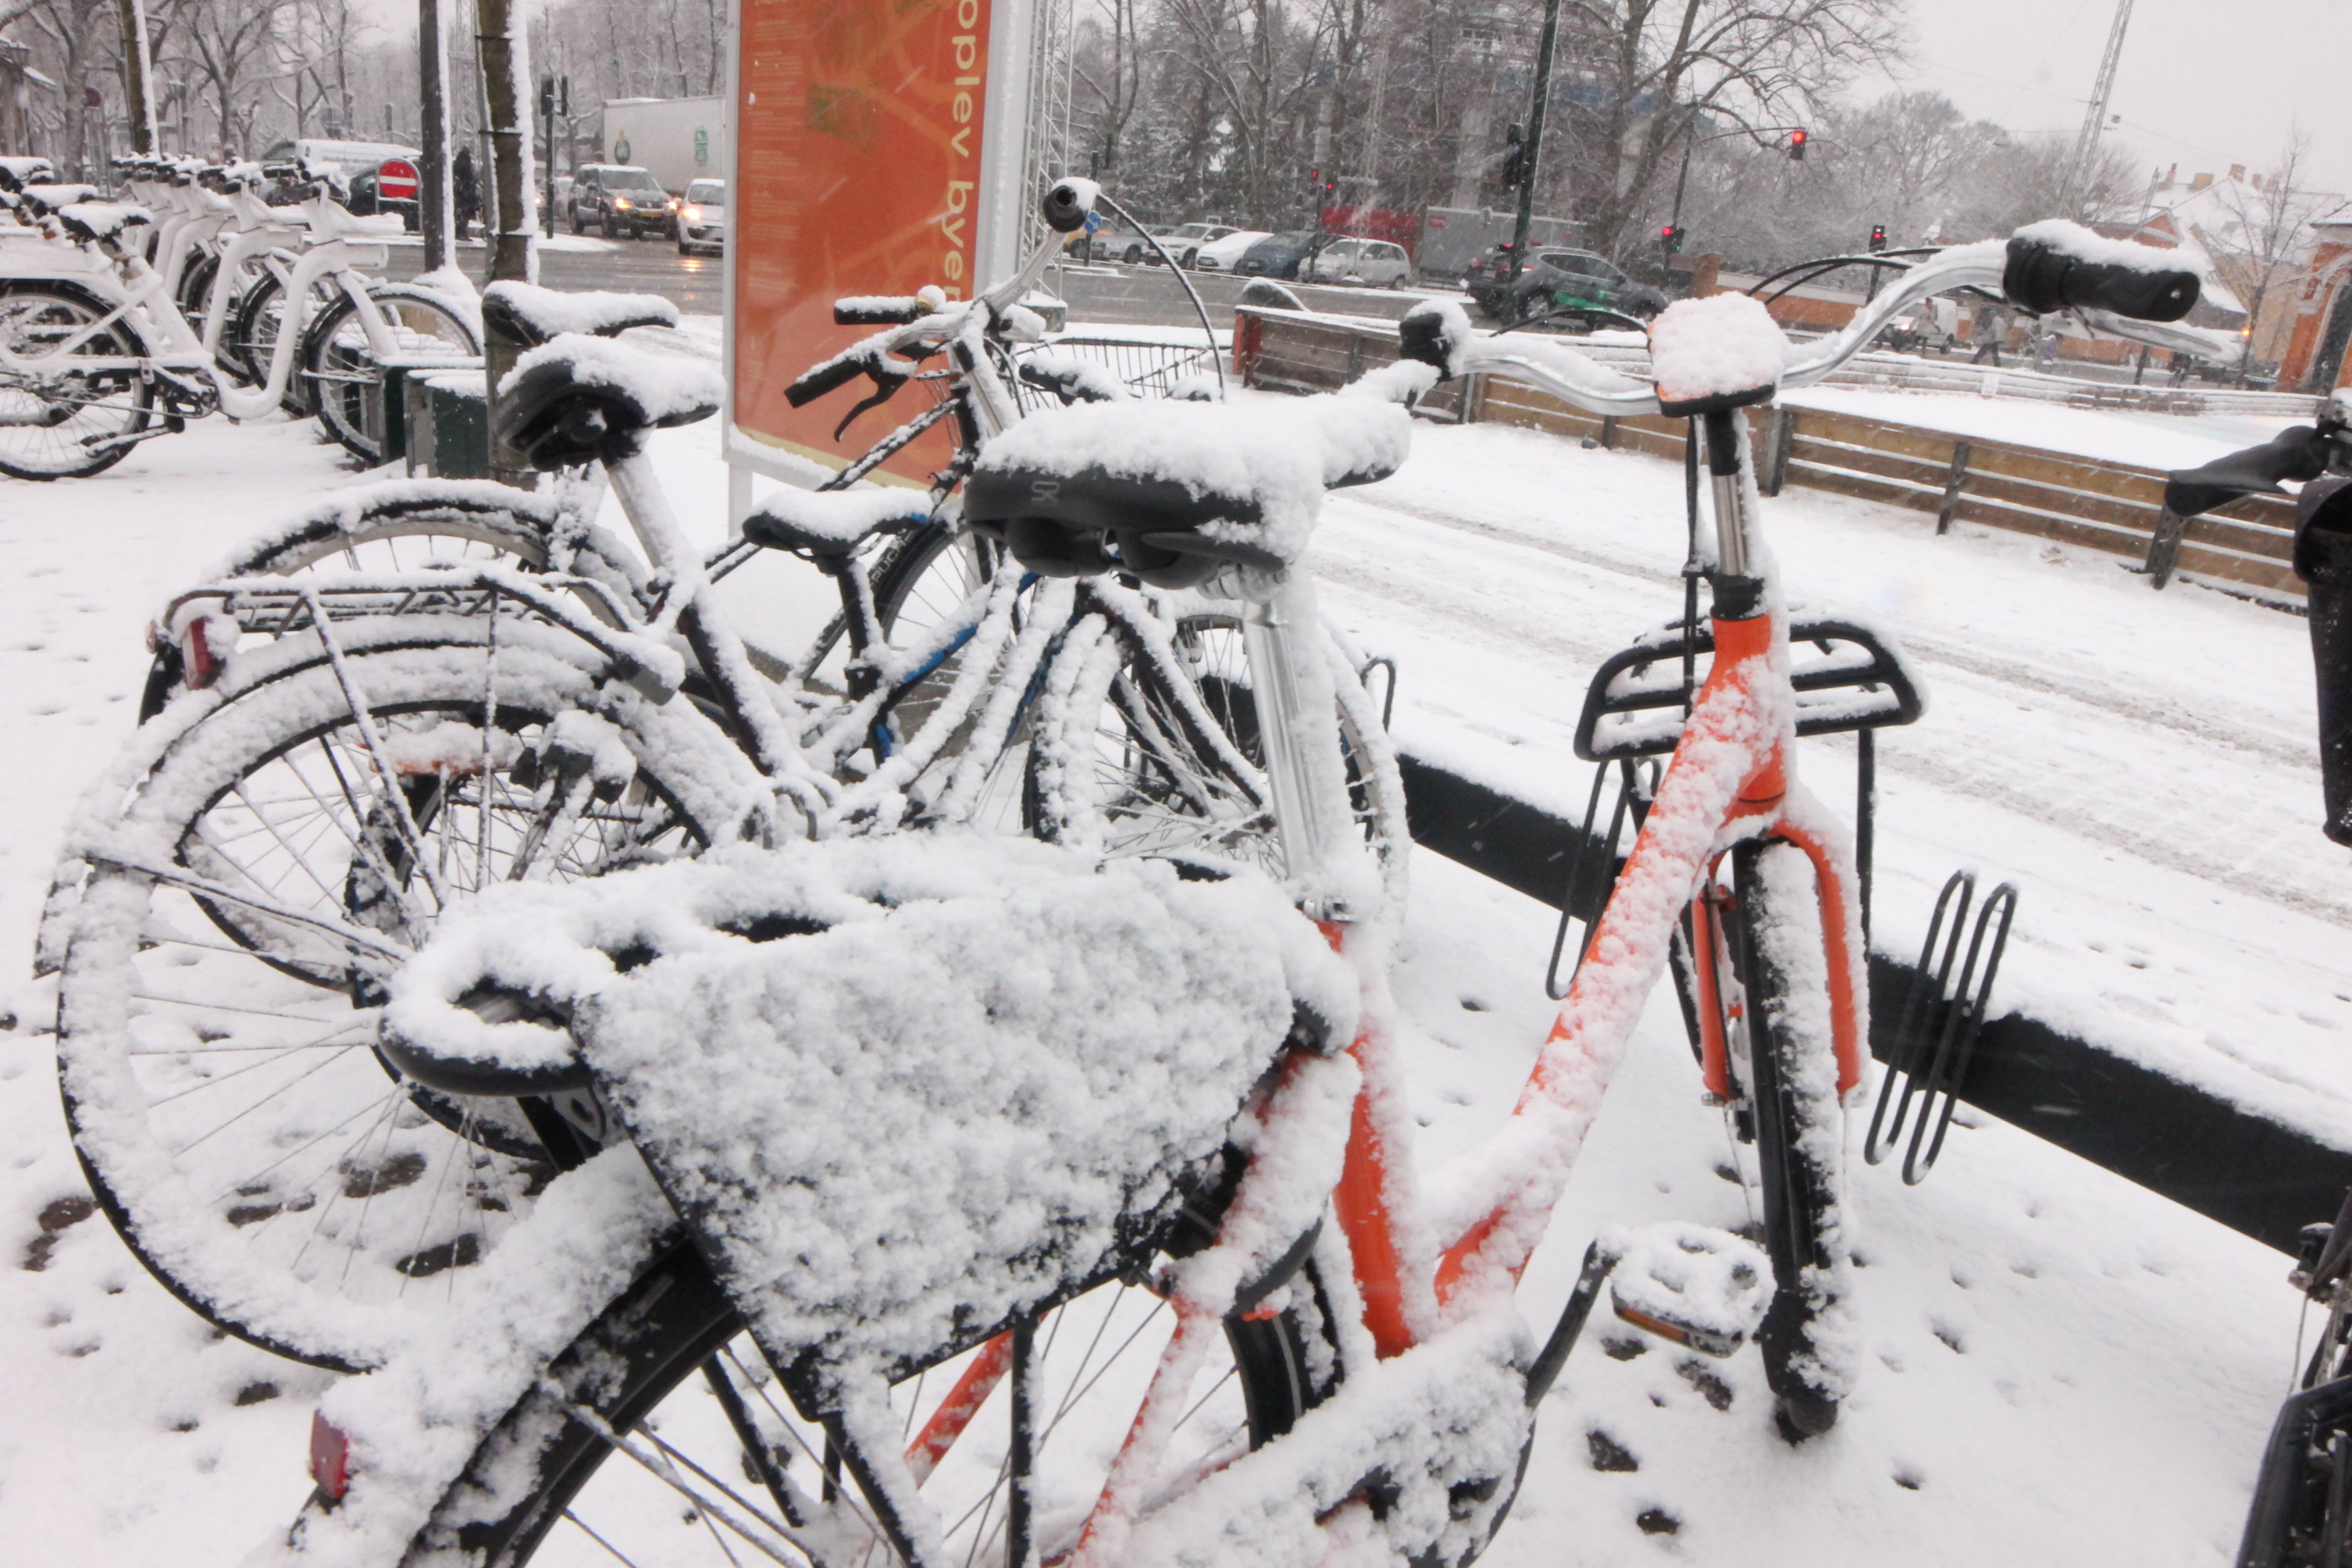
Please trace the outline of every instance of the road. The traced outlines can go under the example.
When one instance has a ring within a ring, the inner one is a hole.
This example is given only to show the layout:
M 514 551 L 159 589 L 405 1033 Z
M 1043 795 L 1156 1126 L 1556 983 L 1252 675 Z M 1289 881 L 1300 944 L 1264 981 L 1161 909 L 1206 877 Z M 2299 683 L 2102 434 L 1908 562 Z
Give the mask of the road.
M 605 242 L 590 237 L 559 237 L 560 247 L 541 251 L 541 278 L 545 286 L 563 290 L 599 289 L 658 294 L 688 313 L 718 315 L 723 310 L 724 267 L 720 257 L 681 257 L 670 242 L 657 240 Z M 1073 321 L 1098 323 L 1192 326 L 1197 321 L 1191 302 L 1163 267 L 1074 266 L 1050 274 L 1047 284 L 1069 301 Z M 1328 312 L 1395 318 L 1422 295 L 1414 290 L 1291 285 L 1311 309 Z M 1216 327 L 1230 327 L 1244 281 L 1225 275 L 1188 274 Z M 421 243 L 392 245 L 387 272 L 395 281 L 412 278 L 422 268 Z M 478 282 L 484 280 L 488 250 L 478 241 L 460 246 L 460 263 Z

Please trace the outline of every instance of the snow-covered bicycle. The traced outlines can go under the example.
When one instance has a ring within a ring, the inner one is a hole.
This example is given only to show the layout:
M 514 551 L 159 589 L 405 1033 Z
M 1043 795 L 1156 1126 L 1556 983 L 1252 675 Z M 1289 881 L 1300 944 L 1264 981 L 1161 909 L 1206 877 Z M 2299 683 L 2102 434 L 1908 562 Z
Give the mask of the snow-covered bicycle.
M 1517 1488 L 1534 1413 L 1608 1280 L 1622 1316 L 1716 1354 L 1759 1335 L 1794 1436 L 1825 1428 L 1843 1391 L 1840 1100 L 1859 1083 L 1862 999 L 1849 854 L 1791 773 L 1801 714 L 1740 410 L 1833 369 L 1907 304 L 1939 288 L 2000 286 L 2028 309 L 2179 314 L 2196 279 L 2065 225 L 1939 256 L 1828 343 L 1793 351 L 1752 300 L 1701 301 L 1670 310 L 1654 335 L 1655 384 L 1613 374 L 1559 346 L 1473 339 L 1457 308 L 1407 318 L 1407 363 L 1375 373 L 1361 395 L 1241 407 L 1079 408 L 1032 420 L 991 442 L 968 489 L 967 516 L 1041 575 L 1113 572 L 1233 607 L 1279 849 L 1280 890 L 1229 860 L 1106 861 L 1085 811 L 1043 790 L 1058 847 L 993 844 L 948 833 L 714 858 L 479 900 L 394 981 L 386 1046 L 427 1084 L 552 1083 L 594 1106 L 610 1140 L 554 1184 L 534 1217 L 537 1294 L 484 1292 L 457 1355 L 445 1343 L 331 1394 L 312 1447 L 320 1493 L 292 1549 L 478 1562 L 680 1543 L 675 1493 L 718 1560 L 743 1552 L 793 1563 L 1468 1562 L 1492 1536 Z M 1399 398 L 1464 372 L 1511 375 L 1606 413 L 1667 410 L 1698 421 L 1713 480 L 1711 661 L 1631 857 L 1516 1113 L 1429 1205 L 1418 1187 L 1379 974 L 1394 899 L 1358 826 L 1360 789 L 1393 780 L 1374 731 L 1330 724 L 1362 700 L 1320 637 L 1302 557 L 1325 489 L 1392 470 L 1408 439 Z M 1690 1226 L 1602 1238 L 1540 1350 L 1511 1300 L 1677 929 L 1729 855 L 1740 915 L 1703 946 L 1700 972 L 1744 988 L 1708 1076 L 1749 1099 L 1767 1144 L 1767 1250 Z M 1092 725 L 1040 739 L 1048 782 L 1088 755 Z M 1076 711 L 1127 656 L 1114 647 L 1071 674 Z
M 160 271 L 144 254 L 154 215 L 144 205 L 99 200 L 93 186 L 40 184 L 0 164 L 0 182 L 16 218 L 47 242 L 0 248 L 0 472 L 32 479 L 89 477 L 116 463 L 133 447 L 218 410 L 241 420 L 264 416 L 284 406 L 319 415 L 328 431 L 366 462 L 381 458 L 362 396 L 387 361 L 464 363 L 481 352 L 472 300 L 426 288 L 381 283 L 360 269 L 383 264 L 386 220 L 355 217 L 333 201 L 324 181 L 308 181 L 297 207 L 268 206 L 257 186 L 296 170 L 244 165 L 222 172 L 220 193 L 205 193 L 195 180 L 167 187 L 220 203 L 225 226 L 183 212 Z M 197 325 L 182 308 L 189 288 L 201 279 L 207 289 Z
M 45 925 L 45 963 L 60 966 L 60 1080 L 94 1188 L 137 1254 L 215 1325 L 303 1360 L 361 1367 L 445 1309 L 450 1279 L 492 1256 L 572 1134 L 550 1097 L 449 1096 L 390 1075 L 373 1042 L 383 982 L 453 900 L 503 879 L 577 878 L 747 837 L 883 830 L 910 816 L 1034 827 L 1047 785 L 1032 738 L 1064 672 L 1107 644 L 1140 646 L 1089 722 L 1108 734 L 1085 779 L 1049 787 L 1117 811 L 1115 839 L 1245 847 L 1266 834 L 1261 777 L 1219 710 L 1229 623 L 1212 610 L 1169 629 L 1142 597 L 1108 584 L 1045 583 L 995 573 L 1002 548 L 952 529 L 952 469 L 937 489 L 782 493 L 709 562 L 685 545 L 641 447 L 648 429 L 708 413 L 718 393 L 706 364 L 593 335 L 676 319 L 663 301 L 498 288 L 486 304 L 521 336 L 542 340 L 505 401 L 523 448 L 573 477 L 538 494 L 480 482 L 404 481 L 344 492 L 241 552 L 225 574 L 182 595 L 159 620 L 146 729 L 93 798 Z M 843 615 L 796 658 L 747 645 L 705 592 L 709 579 L 769 548 L 818 559 L 839 586 Z M 891 363 L 908 363 L 923 336 L 978 351 L 913 424 L 960 415 L 977 387 L 1009 401 L 1000 323 L 966 336 L 967 310 L 904 300 Z M 576 476 L 604 472 L 639 532 L 645 561 L 582 521 L 602 494 Z M 1022 281 L 976 308 L 1010 319 Z M 1151 726 L 1150 749 L 1118 744 L 1134 726 Z M 1033 382 L 1078 374 L 1047 358 Z

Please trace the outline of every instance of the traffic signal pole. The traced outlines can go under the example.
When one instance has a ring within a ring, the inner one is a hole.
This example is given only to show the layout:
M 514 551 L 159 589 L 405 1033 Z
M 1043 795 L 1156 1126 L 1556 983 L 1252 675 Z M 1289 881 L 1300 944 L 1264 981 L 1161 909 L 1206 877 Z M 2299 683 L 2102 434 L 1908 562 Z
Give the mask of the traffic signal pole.
M 1510 259 L 1509 286 L 1515 286 L 1519 278 L 1531 226 L 1533 195 L 1539 159 L 1552 68 L 1559 0 L 1547 0 L 1540 33 L 1531 109 L 1520 167 L 1519 200 Z

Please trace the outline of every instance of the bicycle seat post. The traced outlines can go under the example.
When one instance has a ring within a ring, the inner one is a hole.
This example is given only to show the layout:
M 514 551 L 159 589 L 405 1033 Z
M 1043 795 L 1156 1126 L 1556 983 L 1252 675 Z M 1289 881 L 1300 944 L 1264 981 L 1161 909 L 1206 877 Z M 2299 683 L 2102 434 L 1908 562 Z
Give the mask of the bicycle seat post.
M 1277 837 L 1288 877 L 1299 887 L 1304 911 L 1318 921 L 1344 922 L 1353 918 L 1349 894 L 1360 878 L 1348 858 L 1360 853 L 1361 840 L 1346 814 L 1347 792 L 1328 785 L 1346 777 L 1336 732 L 1328 719 L 1337 700 L 1331 669 L 1320 652 L 1320 623 L 1311 583 L 1303 574 L 1286 572 L 1278 575 L 1234 567 L 1213 579 L 1210 591 L 1243 600 L 1242 626 Z

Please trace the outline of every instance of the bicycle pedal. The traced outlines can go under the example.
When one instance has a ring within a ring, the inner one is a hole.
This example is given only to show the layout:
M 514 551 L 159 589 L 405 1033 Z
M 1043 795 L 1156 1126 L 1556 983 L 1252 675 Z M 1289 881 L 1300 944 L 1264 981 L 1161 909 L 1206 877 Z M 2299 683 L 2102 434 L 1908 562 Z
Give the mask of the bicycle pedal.
M 1665 1223 L 1618 1234 L 1606 1242 L 1620 1259 L 1611 1284 L 1612 1308 L 1620 1319 L 1677 1344 L 1718 1359 L 1732 1356 L 1760 1326 L 1771 1292 L 1770 1262 L 1758 1247 L 1727 1231 L 1695 1225 Z

